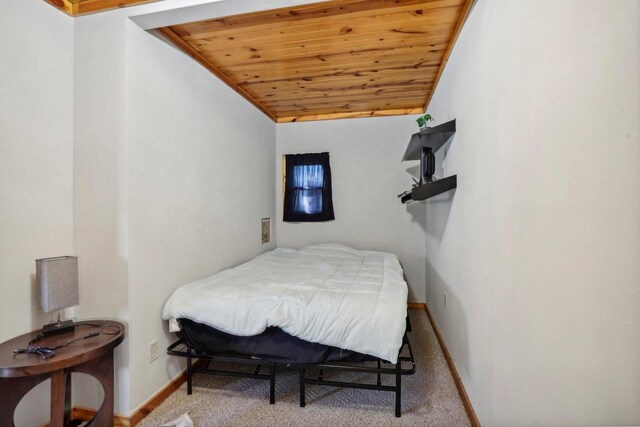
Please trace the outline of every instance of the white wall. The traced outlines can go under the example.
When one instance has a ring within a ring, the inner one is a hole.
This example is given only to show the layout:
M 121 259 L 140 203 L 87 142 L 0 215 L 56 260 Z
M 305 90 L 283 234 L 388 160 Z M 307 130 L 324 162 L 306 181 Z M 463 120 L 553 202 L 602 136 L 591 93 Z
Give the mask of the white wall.
M 158 361 L 148 364 L 147 343 L 160 338 L 160 348 L 164 349 L 177 338 L 160 319 L 163 304 L 178 286 L 239 264 L 266 250 L 275 248 L 275 229 L 271 244 L 261 245 L 261 217 L 275 217 L 275 123 L 185 54 L 129 22 L 128 41 L 128 162 L 129 274 L 131 317 L 131 391 L 132 409 L 145 401 L 185 368 L 183 361 L 162 352 Z
M 275 247 L 275 229 L 271 245 L 260 245 L 260 222 L 262 217 L 274 217 L 275 124 L 190 58 L 138 27 L 130 17 L 204 2 L 177 0 L 155 3 L 75 18 L 76 123 L 75 214 L 76 250 L 83 261 L 80 317 L 112 317 L 125 321 L 128 327 L 127 338 L 116 351 L 116 412 L 129 415 L 184 368 L 182 361 L 164 356 L 164 350 L 175 335 L 168 333 L 166 324 L 160 317 L 163 304 L 173 290 L 182 284 L 243 262 L 263 251 Z M 82 377 L 74 383 L 74 404 L 96 408 L 101 402 L 101 391 L 97 384 Z M 262 6 L 251 2 L 220 2 L 220 15 L 233 14 L 236 9 Z M 150 365 L 147 360 L 147 344 L 157 337 L 162 356 Z
M 74 50 L 75 94 L 74 189 L 74 234 L 75 248 L 80 260 L 80 304 L 77 310 L 79 318 L 110 318 L 124 322 L 128 326 L 131 319 L 128 282 L 126 192 L 126 110 L 127 102 L 125 17 L 114 19 L 115 13 L 102 13 L 74 19 L 75 29 Z M 130 333 L 127 329 L 125 341 L 115 351 L 116 380 L 115 407 L 116 413 L 128 415 L 130 406 L 129 341 Z M 102 391 L 98 381 L 76 376 L 73 387 L 75 405 L 98 408 L 102 399 Z
M 52 317 L 41 312 L 37 304 L 39 292 L 35 284 L 35 258 L 73 254 L 73 180 L 73 24 L 71 19 L 42 1 L 0 0 L 0 51 L 2 55 L 0 70 L 0 302 L 0 342 L 40 327 Z M 49 382 L 47 380 L 21 402 L 16 419 L 18 425 L 42 425 L 48 421 Z
M 425 302 L 424 284 L 425 274 L 424 220 L 423 207 L 419 204 L 403 205 L 396 196 L 403 191 L 412 187 L 411 173 L 417 176 L 416 162 L 400 163 L 411 134 L 418 130 L 414 115 L 395 117 L 356 119 L 279 124 L 277 129 L 276 186 L 276 195 L 278 234 L 278 246 L 297 248 L 313 243 L 334 242 L 351 246 L 358 249 L 378 250 L 395 253 L 402 263 L 410 289 L 409 301 Z M 282 221 L 282 155 L 300 153 L 330 151 L 335 221 L 316 223 L 286 223 Z
M 636 1 L 483 1 L 477 2 L 453 52 L 428 112 L 441 120 L 457 118 L 458 129 L 445 160 L 445 174 L 458 173 L 458 186 L 453 199 L 426 203 L 427 299 L 483 425 L 640 425 L 640 136 L 640 51 L 640 3 Z M 448 292 L 448 309 L 443 308 L 443 292 Z

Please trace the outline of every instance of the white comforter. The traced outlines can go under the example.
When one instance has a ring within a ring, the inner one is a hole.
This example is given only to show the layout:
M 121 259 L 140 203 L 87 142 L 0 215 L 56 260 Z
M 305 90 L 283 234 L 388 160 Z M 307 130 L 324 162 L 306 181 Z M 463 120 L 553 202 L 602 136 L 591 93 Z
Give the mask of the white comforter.
M 289 334 L 308 341 L 337 347 L 375 356 L 396 363 L 404 332 L 408 292 L 401 267 L 395 255 L 381 252 L 361 251 L 337 244 L 320 244 L 306 247 L 300 250 L 277 249 L 258 256 L 251 261 L 178 288 L 166 302 L 163 312 L 163 319 L 188 318 L 234 335 L 247 336 L 260 334 L 269 326 L 278 327 Z

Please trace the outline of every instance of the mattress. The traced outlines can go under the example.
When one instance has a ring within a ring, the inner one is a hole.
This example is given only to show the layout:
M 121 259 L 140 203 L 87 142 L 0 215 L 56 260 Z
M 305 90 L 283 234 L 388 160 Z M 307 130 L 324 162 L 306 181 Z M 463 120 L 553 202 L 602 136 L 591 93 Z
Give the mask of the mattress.
M 408 291 L 401 267 L 395 255 L 382 252 L 362 251 L 335 244 L 310 245 L 299 250 L 277 249 L 258 256 L 248 262 L 178 288 L 165 303 L 162 317 L 167 320 L 188 319 L 211 327 L 228 334 L 239 336 L 257 336 L 272 326 L 292 336 L 308 342 L 321 344 L 377 357 L 395 364 L 404 334 Z
M 198 353 L 225 355 L 238 355 L 259 358 L 267 362 L 290 365 L 330 363 L 335 362 L 354 362 L 359 363 L 374 360 L 378 360 L 375 357 L 339 348 L 316 343 L 311 343 L 290 335 L 276 327 L 269 327 L 263 332 L 254 336 L 239 336 L 225 333 L 209 326 L 187 319 L 178 319 L 180 326 L 179 337 Z

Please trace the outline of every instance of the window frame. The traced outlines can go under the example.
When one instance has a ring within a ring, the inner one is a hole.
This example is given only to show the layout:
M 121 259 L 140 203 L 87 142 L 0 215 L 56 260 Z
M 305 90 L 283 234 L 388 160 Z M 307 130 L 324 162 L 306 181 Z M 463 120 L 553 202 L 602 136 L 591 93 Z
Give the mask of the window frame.
M 328 152 L 321 153 L 289 154 L 283 155 L 283 222 L 319 222 L 330 221 L 335 219 L 333 208 L 330 157 Z M 302 190 L 294 188 L 289 179 L 293 179 L 293 169 L 297 166 L 306 166 L 308 165 L 321 165 L 323 169 L 322 204 L 322 211 L 318 213 L 306 213 L 298 211 L 294 209 L 294 197 L 297 192 Z

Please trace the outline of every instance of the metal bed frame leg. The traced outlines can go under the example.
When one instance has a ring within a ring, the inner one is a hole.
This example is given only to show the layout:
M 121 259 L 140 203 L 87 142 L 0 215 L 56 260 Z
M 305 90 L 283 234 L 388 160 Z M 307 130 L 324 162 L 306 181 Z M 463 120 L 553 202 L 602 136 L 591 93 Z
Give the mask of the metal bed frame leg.
M 300 393 L 300 407 L 305 407 L 306 403 L 305 402 L 305 371 L 304 367 L 299 369 L 299 373 L 300 379 L 299 377 Z
M 396 393 L 395 400 L 395 417 L 400 418 L 401 416 L 401 362 L 399 359 L 396 364 L 396 386 L 395 395 Z
M 187 394 L 190 395 L 192 394 L 192 361 L 191 350 L 188 351 L 187 360 Z
M 390 392 L 395 392 L 395 417 L 400 418 L 402 410 L 402 375 L 410 375 L 416 373 L 416 364 L 411 345 L 406 334 L 394 370 L 392 366 L 382 368 L 383 362 L 376 360 L 378 369 L 365 366 L 351 366 L 324 364 L 298 365 L 299 377 L 300 407 L 306 407 L 306 396 L 305 389 L 307 381 L 313 385 L 317 385 L 375 390 Z M 167 354 L 187 358 L 187 394 L 191 396 L 193 387 L 192 383 L 194 372 L 200 372 L 204 370 L 193 368 L 194 358 L 207 362 L 207 367 L 204 371 L 213 374 L 249 378 L 258 378 L 270 381 L 270 403 L 275 404 L 275 377 L 278 364 L 266 362 L 253 358 L 230 355 L 213 355 L 206 353 L 200 353 L 190 348 L 181 339 L 171 344 L 167 349 Z M 377 384 L 324 380 L 324 369 L 330 371 L 363 372 L 377 374 Z M 213 369 L 208 370 L 210 365 L 217 362 L 238 363 L 249 365 L 259 365 L 263 363 L 269 366 L 269 373 L 260 374 L 260 366 L 256 367 L 256 372 L 237 371 Z M 382 384 L 381 375 L 397 376 L 395 386 Z M 306 369 L 319 369 L 320 371 L 318 379 L 312 378 L 306 379 Z M 406 345 L 409 356 L 400 356 Z M 403 368 L 403 361 L 410 364 L 409 368 Z M 177 350 L 177 346 L 182 346 Z
M 271 364 L 270 369 L 270 404 L 275 404 L 275 384 L 276 368 L 275 364 Z

